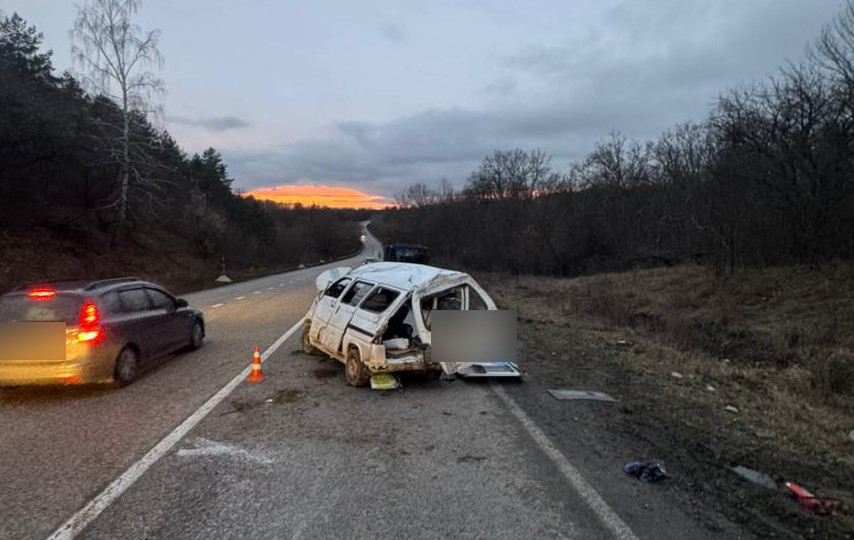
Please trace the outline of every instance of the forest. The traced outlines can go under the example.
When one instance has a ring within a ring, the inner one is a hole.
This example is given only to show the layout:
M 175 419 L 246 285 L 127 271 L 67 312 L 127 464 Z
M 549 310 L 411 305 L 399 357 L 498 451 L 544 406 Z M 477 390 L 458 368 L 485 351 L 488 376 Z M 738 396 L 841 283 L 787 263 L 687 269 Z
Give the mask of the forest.
M 189 156 L 165 129 L 158 128 L 142 107 L 122 109 L 120 99 L 86 90 L 79 79 L 67 72 L 56 74 L 50 52 L 42 50 L 43 35 L 16 14 L 0 17 L 0 291 L 22 280 L 82 277 L 73 272 L 99 276 L 142 272 L 152 279 L 161 279 L 180 287 L 198 286 L 215 278 L 223 262 L 237 274 L 292 267 L 353 253 L 360 247 L 357 221 L 368 217 L 366 212 L 280 205 L 236 194 L 224 158 L 213 148 Z M 144 264 L 140 261 L 177 260 L 167 272 L 161 264 Z M 80 258 L 98 260 L 98 264 L 79 263 Z

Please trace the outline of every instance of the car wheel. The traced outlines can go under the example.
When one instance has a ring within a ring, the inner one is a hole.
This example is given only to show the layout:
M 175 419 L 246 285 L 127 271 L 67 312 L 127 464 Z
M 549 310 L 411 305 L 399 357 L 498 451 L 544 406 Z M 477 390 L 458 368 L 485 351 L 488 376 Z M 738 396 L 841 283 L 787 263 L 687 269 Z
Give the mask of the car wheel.
M 311 355 L 319 355 L 320 351 L 315 347 L 311 343 L 309 337 L 310 327 L 309 323 L 303 326 L 302 339 L 302 349 L 304 353 Z
M 133 348 L 126 346 L 119 354 L 117 358 L 114 373 L 114 377 L 116 381 L 120 386 L 124 386 L 130 384 L 138 377 L 139 369 L 139 364 L 138 355 Z
M 357 348 L 351 348 L 348 352 L 345 364 L 346 378 L 349 385 L 356 387 L 366 387 L 370 380 L 370 375 L 367 368 L 361 360 L 359 352 Z
M 194 323 L 191 334 L 191 338 L 190 347 L 192 350 L 196 350 L 200 349 L 203 345 L 204 337 L 204 329 L 201 321 L 197 320 Z

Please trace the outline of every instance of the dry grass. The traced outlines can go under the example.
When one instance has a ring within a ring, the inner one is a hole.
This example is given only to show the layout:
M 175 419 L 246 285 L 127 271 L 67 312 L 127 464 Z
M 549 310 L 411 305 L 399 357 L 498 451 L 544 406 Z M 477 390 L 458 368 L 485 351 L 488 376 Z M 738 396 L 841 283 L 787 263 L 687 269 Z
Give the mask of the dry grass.
M 570 279 L 527 277 L 482 276 L 501 304 L 517 308 L 519 316 L 548 322 L 588 335 L 590 339 L 614 343 L 621 338 L 631 343 L 624 359 L 641 376 L 655 377 L 683 399 L 701 403 L 721 412 L 726 405 L 735 405 L 743 422 L 757 432 L 770 433 L 779 443 L 802 455 L 813 451 L 854 465 L 847 433 L 854 428 L 854 302 L 854 264 L 838 264 L 817 271 L 799 267 L 742 270 L 732 275 L 697 266 L 651 269 Z M 673 370 L 683 374 L 682 380 L 670 377 Z

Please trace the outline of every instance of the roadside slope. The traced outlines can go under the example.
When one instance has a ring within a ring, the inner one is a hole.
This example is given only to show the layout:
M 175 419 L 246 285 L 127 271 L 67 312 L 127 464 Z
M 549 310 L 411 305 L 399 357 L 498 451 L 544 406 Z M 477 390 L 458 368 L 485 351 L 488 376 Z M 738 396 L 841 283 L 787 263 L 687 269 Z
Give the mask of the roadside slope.
M 840 497 L 851 507 L 854 472 L 847 432 L 854 428 L 846 358 L 852 334 L 852 266 L 839 266 L 820 272 L 799 268 L 756 270 L 726 276 L 694 265 L 570 279 L 477 275 L 503 308 L 517 308 L 529 384 L 515 396 L 537 420 L 547 424 L 590 422 L 608 432 L 611 461 L 600 466 L 617 468 L 634 459 L 663 458 L 674 478 L 665 489 L 672 492 L 674 503 L 691 508 L 714 529 L 716 511 L 748 526 L 758 535 L 850 538 L 854 528 L 850 514 L 821 519 L 807 513 L 780 492 L 762 491 L 731 473 L 727 467 L 737 464 L 758 469 L 777 479 L 793 480 L 822 495 Z M 559 404 L 545 394 L 545 389 L 559 387 L 606 391 L 621 401 L 619 406 Z M 728 404 L 738 409 L 737 414 L 724 410 Z

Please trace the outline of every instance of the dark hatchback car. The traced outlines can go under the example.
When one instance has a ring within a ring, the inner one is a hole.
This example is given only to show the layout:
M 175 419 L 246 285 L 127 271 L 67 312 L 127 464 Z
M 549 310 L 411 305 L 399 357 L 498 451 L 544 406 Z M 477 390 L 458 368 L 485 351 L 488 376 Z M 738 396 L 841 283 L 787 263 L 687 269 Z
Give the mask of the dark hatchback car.
M 40 384 L 70 384 L 114 381 L 119 384 L 128 384 L 137 378 L 143 365 L 149 361 L 184 348 L 197 349 L 202 346 L 205 330 L 202 311 L 189 306 L 186 300 L 174 296 L 160 286 L 134 278 L 120 278 L 107 280 L 54 282 L 18 288 L 0 297 L 0 386 Z M 58 344 L 53 348 L 38 346 L 49 342 Z M 61 339 L 65 341 L 64 354 L 60 347 Z

